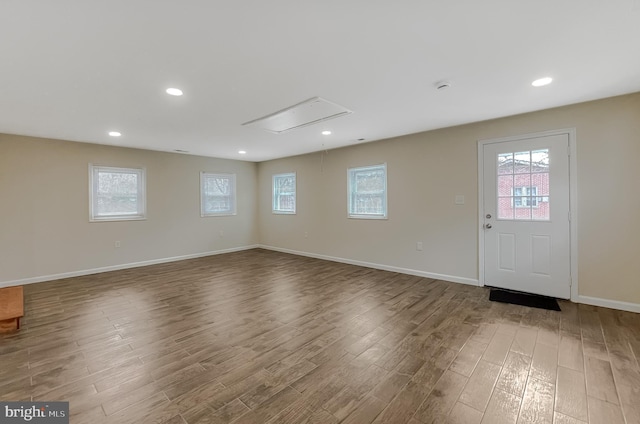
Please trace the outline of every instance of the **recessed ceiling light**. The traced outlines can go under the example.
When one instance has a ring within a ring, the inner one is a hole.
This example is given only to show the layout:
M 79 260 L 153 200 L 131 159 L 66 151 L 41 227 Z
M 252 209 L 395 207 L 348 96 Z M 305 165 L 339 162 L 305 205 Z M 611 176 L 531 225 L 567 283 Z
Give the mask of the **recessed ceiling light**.
M 115 131 L 111 131 L 107 134 L 110 136 L 115 137 L 120 137 L 122 134 L 119 132 Z
M 324 130 L 323 132 L 322 130 L 322 135 L 328 135 L 332 134 L 332 132 L 328 130 Z
M 247 152 L 243 150 L 239 150 L 238 153 L 242 155 L 246 154 Z
M 182 96 L 183 94 L 182 90 L 181 90 L 177 88 L 168 88 L 167 90 L 166 88 L 166 93 L 173 96 Z
M 550 84 L 553 80 L 551 77 L 545 77 L 536 80 L 532 82 L 532 86 L 537 87 L 538 87 Z

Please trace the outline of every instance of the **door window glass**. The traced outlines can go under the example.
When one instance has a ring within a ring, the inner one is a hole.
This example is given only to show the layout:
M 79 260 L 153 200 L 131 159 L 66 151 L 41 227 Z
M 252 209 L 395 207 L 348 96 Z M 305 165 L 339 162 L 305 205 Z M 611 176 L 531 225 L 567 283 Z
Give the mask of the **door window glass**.
M 497 159 L 497 201 L 498 219 L 505 220 L 540 221 L 550 221 L 549 170 L 549 148 L 528 151 L 499 153 Z

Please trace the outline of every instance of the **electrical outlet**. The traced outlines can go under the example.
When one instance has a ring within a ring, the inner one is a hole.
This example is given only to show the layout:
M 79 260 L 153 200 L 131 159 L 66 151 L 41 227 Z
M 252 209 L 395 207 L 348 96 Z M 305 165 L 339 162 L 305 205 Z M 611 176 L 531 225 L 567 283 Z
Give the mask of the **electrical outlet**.
M 219 236 L 222 237 L 224 237 L 224 230 L 220 230 L 219 232 Z
M 418 251 L 422 251 L 423 249 L 423 242 L 419 241 L 416 244 L 416 250 Z
M 308 232 L 305 231 L 304 234 L 304 238 L 308 238 Z
M 115 241 L 114 245 L 116 249 L 117 248 L 120 248 L 121 246 L 121 241 Z

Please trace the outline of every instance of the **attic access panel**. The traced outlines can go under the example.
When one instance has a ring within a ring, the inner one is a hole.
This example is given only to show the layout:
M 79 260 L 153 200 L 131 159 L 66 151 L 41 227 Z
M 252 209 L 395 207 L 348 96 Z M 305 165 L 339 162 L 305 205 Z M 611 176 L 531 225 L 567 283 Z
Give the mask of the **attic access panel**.
M 241 124 L 244 126 L 249 126 L 259 128 L 277 134 L 331 119 L 350 114 L 353 112 L 337 104 L 319 97 L 314 97 L 300 103 L 266 116 Z

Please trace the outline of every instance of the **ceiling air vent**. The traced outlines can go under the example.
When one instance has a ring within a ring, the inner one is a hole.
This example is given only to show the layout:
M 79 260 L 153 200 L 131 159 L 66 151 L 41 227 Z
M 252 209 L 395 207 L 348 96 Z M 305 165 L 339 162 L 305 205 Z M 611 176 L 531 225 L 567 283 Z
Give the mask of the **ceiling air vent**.
M 266 130 L 275 133 L 281 133 L 295 129 L 342 116 L 352 113 L 353 112 L 339 105 L 319 97 L 315 97 L 261 118 L 256 119 L 242 124 L 244 126 L 250 126 Z

